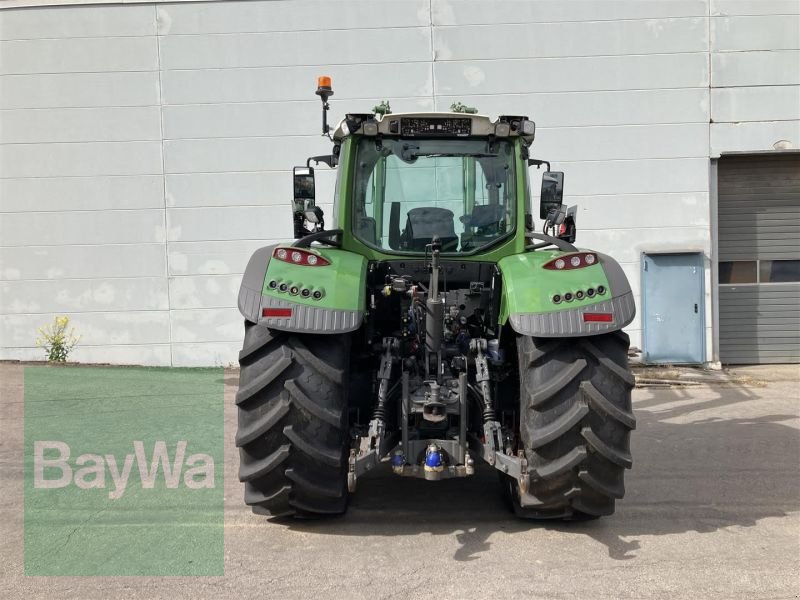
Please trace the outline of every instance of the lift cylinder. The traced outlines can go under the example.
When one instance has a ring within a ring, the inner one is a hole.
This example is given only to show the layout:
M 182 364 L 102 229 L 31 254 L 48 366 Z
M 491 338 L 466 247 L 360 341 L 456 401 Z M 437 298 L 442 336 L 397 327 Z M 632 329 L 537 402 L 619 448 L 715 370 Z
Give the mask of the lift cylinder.
M 441 346 L 443 334 L 444 312 L 444 300 L 439 298 L 434 299 L 430 298 L 426 301 L 426 350 L 434 354 L 439 352 Z

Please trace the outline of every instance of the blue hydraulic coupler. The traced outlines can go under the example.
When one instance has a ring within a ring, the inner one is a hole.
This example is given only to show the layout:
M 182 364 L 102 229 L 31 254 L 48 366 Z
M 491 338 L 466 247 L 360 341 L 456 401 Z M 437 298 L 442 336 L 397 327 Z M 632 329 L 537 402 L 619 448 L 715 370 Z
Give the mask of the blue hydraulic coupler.
M 391 467 L 395 474 L 402 475 L 406 464 L 406 460 L 404 454 L 398 450 L 391 458 Z
M 441 472 L 444 468 L 441 451 L 436 445 L 431 444 L 426 451 L 424 466 L 424 470 L 427 472 Z

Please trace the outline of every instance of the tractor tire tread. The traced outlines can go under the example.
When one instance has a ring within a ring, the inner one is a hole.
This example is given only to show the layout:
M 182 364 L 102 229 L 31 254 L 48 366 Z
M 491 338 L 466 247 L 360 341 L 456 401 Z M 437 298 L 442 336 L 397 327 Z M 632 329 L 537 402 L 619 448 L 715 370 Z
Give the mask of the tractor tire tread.
M 240 357 L 240 389 L 236 397 L 239 419 L 236 443 L 240 450 L 239 479 L 245 483 L 244 501 L 257 513 L 280 517 L 313 518 L 345 513 L 348 497 L 346 482 L 350 439 L 346 421 L 347 409 L 347 391 L 344 383 L 348 380 L 350 335 L 317 335 L 280 332 L 245 321 L 245 338 Z

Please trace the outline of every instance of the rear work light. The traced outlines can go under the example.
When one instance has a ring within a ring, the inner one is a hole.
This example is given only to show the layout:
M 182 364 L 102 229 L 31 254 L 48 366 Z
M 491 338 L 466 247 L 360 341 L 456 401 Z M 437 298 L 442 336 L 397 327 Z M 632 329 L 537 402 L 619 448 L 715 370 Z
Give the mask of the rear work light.
M 594 265 L 598 262 L 598 258 L 596 254 L 589 252 L 580 252 L 561 256 L 548 262 L 543 265 L 543 269 L 554 270 L 569 270 L 578 268 L 582 268 Z
M 291 248 L 278 248 L 273 251 L 273 257 L 284 262 L 305 266 L 325 266 L 330 265 L 330 261 L 314 253 L 299 249 Z
M 583 321 L 586 323 L 609 323 L 613 322 L 613 315 L 610 313 L 583 313 Z

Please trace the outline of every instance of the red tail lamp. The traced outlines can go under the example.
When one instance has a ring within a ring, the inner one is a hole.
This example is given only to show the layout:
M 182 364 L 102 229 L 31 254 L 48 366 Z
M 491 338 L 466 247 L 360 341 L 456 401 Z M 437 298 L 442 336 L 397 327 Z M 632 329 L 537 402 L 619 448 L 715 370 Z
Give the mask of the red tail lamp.
M 591 252 L 579 252 L 564 255 L 551 260 L 543 265 L 543 269 L 554 270 L 568 270 L 587 267 L 598 263 L 598 259 L 597 255 Z
M 330 265 L 330 261 L 321 256 L 314 253 L 299 249 L 293 248 L 278 248 L 273 251 L 273 258 L 285 262 L 305 266 L 325 266 Z

